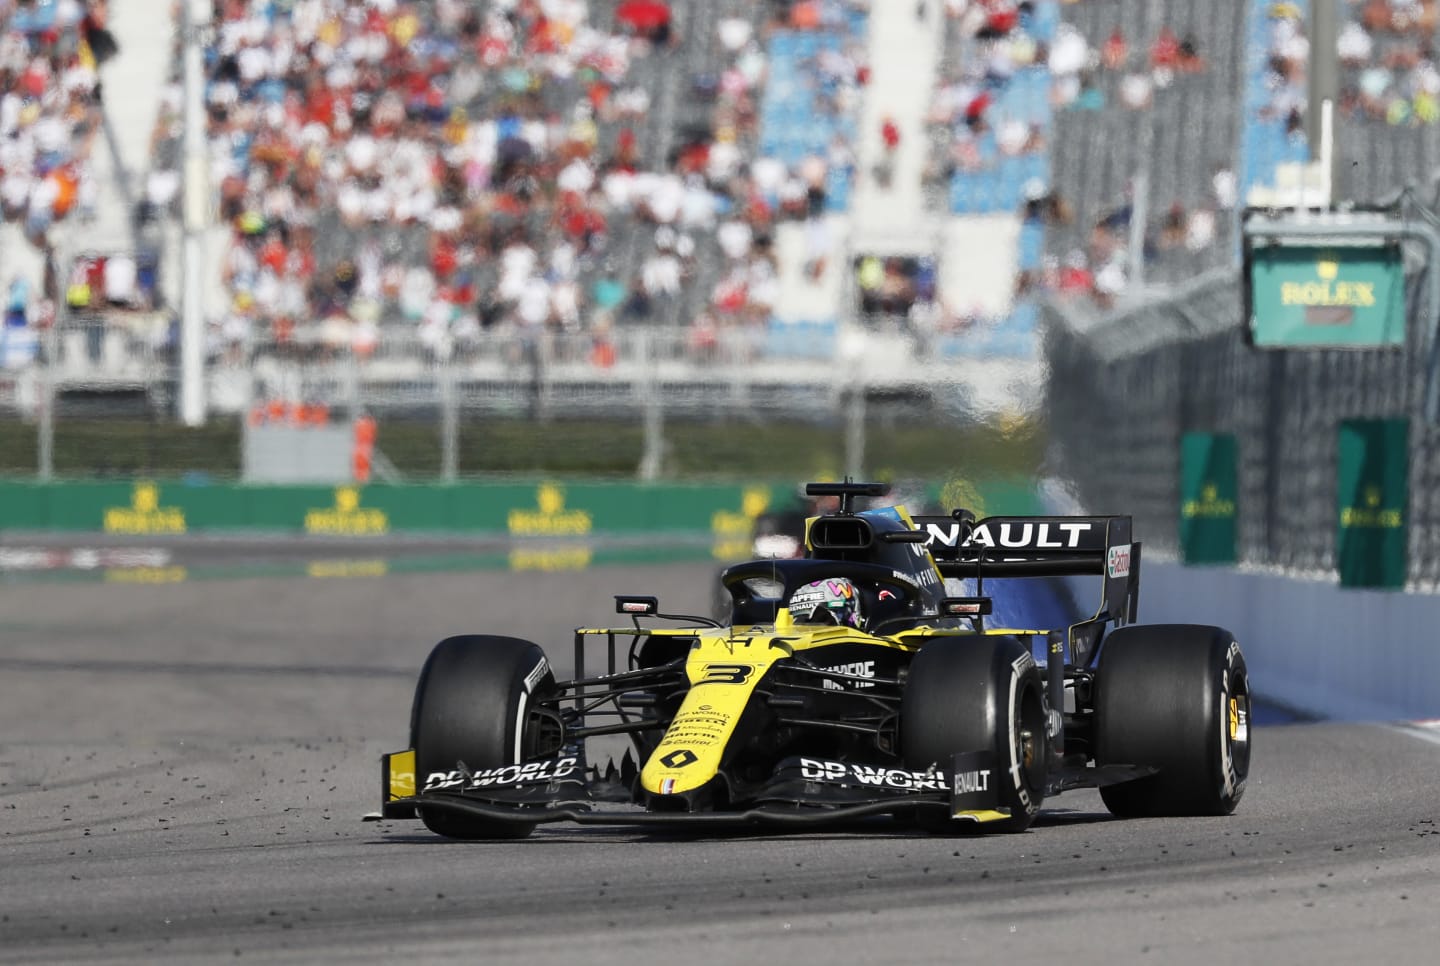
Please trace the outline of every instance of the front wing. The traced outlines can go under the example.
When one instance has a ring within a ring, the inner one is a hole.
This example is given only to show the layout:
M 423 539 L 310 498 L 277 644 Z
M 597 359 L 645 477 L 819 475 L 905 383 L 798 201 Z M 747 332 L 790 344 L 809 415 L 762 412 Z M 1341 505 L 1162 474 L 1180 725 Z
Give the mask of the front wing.
M 735 809 L 691 809 L 676 798 L 677 809 L 645 808 L 630 803 L 635 767 L 627 756 L 618 769 L 613 763 L 604 771 L 583 768 L 574 755 L 477 772 L 462 769 L 428 777 L 423 788 L 416 788 L 413 750 L 382 757 L 383 808 L 377 819 L 414 819 L 419 808 L 523 824 L 563 822 L 620 825 L 809 825 L 846 822 L 874 815 L 930 810 L 983 824 L 1011 817 L 988 782 L 989 752 L 957 754 L 951 768 L 914 771 L 889 765 L 796 756 L 783 759 L 766 782 Z

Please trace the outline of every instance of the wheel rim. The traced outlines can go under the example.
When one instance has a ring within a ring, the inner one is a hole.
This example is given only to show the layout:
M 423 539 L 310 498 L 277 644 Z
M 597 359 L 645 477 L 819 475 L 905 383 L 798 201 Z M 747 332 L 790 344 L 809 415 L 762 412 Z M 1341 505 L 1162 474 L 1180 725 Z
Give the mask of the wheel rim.
M 1221 704 L 1221 771 L 1222 793 L 1226 799 L 1237 797 L 1247 778 L 1250 754 L 1251 702 L 1246 676 L 1242 669 L 1231 666 L 1227 671 L 1225 686 L 1220 696 Z
M 1018 711 L 1020 720 L 1016 733 L 1017 746 L 1014 752 L 1020 767 L 1020 779 L 1029 794 L 1037 803 L 1044 790 L 1046 759 L 1046 750 L 1044 744 L 1047 739 L 1044 707 L 1033 688 L 1022 700 Z

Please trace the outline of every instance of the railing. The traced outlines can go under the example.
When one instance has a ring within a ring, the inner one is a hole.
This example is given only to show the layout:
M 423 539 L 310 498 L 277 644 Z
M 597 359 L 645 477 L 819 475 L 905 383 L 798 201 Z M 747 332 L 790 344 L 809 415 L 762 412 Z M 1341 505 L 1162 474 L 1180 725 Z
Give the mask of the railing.
M 1051 369 L 1045 409 L 1060 473 L 1074 482 L 1076 497 L 1088 511 L 1129 513 L 1150 547 L 1178 550 L 1181 494 L 1180 440 L 1189 430 L 1235 435 L 1237 448 L 1236 542 L 1240 563 L 1310 574 L 1334 573 L 1337 566 L 1337 431 L 1342 420 L 1409 416 L 1409 576 L 1412 587 L 1434 588 L 1440 580 L 1440 430 L 1422 417 L 1429 342 L 1424 274 L 1407 279 L 1407 342 L 1403 350 L 1256 350 L 1245 343 L 1239 278 L 1236 271 L 1221 269 L 1168 294 L 1106 317 L 1085 314 L 1075 305 L 1047 305 L 1046 355 Z

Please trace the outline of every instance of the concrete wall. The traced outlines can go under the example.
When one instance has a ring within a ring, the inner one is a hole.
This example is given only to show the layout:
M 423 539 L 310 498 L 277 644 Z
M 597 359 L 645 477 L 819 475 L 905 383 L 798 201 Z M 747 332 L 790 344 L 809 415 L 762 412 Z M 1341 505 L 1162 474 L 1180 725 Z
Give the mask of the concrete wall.
M 1177 563 L 1147 559 L 1143 563 L 1139 616 L 1142 623 L 1177 622 L 1218 624 L 1232 631 L 1243 647 L 1255 693 L 1281 704 L 1327 718 L 1382 721 L 1440 718 L 1440 595 L 1345 589 L 1334 582 L 1212 568 L 1186 567 Z

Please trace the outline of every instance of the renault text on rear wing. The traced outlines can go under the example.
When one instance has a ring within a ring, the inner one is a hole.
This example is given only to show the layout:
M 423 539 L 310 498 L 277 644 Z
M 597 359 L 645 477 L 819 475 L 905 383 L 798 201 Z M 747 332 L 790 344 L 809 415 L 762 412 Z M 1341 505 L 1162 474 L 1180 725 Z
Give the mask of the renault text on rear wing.
M 914 526 L 930 535 L 926 544 L 943 577 L 980 578 L 1043 576 L 1102 576 L 1103 580 L 1101 613 L 1120 623 L 1135 619 L 1140 545 L 1132 542 L 1130 516 L 1061 516 L 989 517 L 974 521 L 961 516 L 916 516 Z

